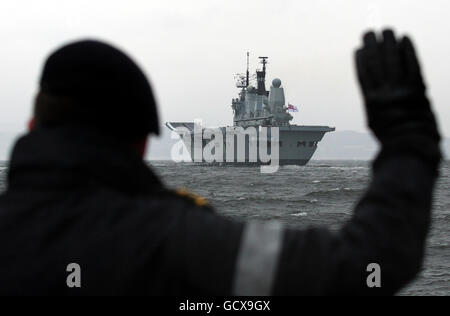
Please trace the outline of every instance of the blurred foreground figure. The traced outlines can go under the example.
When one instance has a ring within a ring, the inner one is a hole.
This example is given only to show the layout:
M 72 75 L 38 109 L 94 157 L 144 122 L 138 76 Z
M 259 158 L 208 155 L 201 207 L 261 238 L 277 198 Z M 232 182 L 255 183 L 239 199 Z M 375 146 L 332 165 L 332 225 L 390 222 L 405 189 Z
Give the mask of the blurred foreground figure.
M 396 39 L 391 31 L 386 31 L 379 37 L 372 33 L 365 35 L 363 47 L 356 54 L 358 74 L 366 105 L 368 124 L 383 147 L 373 166 L 373 179 L 367 191 L 356 207 L 354 215 L 336 234 L 322 227 L 299 230 L 283 227 L 279 222 L 236 222 L 218 215 L 202 199 L 185 192 L 176 193 L 166 189 L 143 160 L 147 135 L 159 133 L 156 107 L 150 86 L 142 72 L 127 56 L 111 46 L 93 41 L 76 42 L 58 50 L 49 57 L 43 70 L 30 133 L 17 142 L 11 158 L 8 189 L 0 198 L 0 294 L 178 294 L 203 295 L 394 294 L 414 278 L 421 268 L 430 220 L 432 193 L 440 159 L 439 137 L 413 46 L 408 38 Z M 379 264 L 381 272 L 381 287 L 369 287 L 367 267 L 372 263 Z

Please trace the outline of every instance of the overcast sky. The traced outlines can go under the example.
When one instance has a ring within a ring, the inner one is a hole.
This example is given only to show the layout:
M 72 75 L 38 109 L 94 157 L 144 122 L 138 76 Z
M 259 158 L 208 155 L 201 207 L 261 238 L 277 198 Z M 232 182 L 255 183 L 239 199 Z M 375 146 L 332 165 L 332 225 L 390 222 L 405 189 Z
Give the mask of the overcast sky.
M 411 35 L 418 46 L 431 96 L 444 134 L 450 137 L 450 0 L 399 0 L 391 1 L 337 0 L 270 1 L 260 0 L 150 1 L 102 1 L 1 0 L 0 5 L 0 37 L 2 41 L 0 52 L 0 132 L 21 132 L 30 116 L 32 100 L 37 90 L 37 84 L 44 59 L 54 49 L 66 42 L 86 37 L 106 40 L 124 49 L 140 64 L 153 83 L 158 99 L 162 121 L 190 121 L 199 117 L 208 125 L 232 124 L 231 100 L 238 93 L 234 85 L 234 74 L 245 71 L 245 53 L 250 50 L 252 72 L 257 66 L 257 56 L 269 56 L 268 85 L 276 76 L 282 79 L 288 102 L 300 107 L 300 113 L 295 113 L 294 123 L 330 125 L 340 130 L 365 131 L 365 123 L 353 66 L 353 51 L 360 42 L 361 34 L 369 27 L 392 26 L 400 33 L 406 32 Z

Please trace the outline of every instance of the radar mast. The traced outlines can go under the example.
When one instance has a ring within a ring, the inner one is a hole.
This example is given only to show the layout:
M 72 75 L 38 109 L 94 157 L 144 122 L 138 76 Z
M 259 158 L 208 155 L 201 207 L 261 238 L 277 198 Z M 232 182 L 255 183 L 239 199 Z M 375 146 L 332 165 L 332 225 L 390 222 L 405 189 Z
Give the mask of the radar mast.
M 265 87 L 265 86 L 266 66 L 268 57 L 257 57 L 262 60 L 259 62 L 262 63 L 263 66 L 262 71 L 256 71 L 257 75 L 257 91 L 258 95 L 267 95 L 268 94 Z

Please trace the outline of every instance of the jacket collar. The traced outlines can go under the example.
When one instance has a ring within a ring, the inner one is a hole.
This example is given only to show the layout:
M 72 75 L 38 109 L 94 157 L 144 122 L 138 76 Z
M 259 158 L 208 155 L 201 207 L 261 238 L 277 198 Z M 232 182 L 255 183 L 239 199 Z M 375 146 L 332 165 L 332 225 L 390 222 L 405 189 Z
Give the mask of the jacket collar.
M 106 186 L 130 195 L 138 195 L 155 193 L 163 189 L 163 185 L 138 154 L 134 152 L 122 143 L 106 135 L 102 135 L 95 131 L 78 128 L 53 128 L 51 129 L 38 129 L 20 138 L 13 149 L 8 176 L 8 185 L 10 189 L 42 190 L 71 188 L 93 184 Z

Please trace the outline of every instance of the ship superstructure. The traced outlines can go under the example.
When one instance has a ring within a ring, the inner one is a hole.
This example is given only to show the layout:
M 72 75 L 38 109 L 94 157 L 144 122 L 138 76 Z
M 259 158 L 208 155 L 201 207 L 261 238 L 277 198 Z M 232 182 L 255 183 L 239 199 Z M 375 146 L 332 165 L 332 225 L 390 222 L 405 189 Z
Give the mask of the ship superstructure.
M 321 126 L 293 125 L 289 122 L 294 118 L 289 112 L 289 107 L 286 103 L 284 90 L 281 80 L 277 78 L 273 79 L 269 91 L 266 90 L 266 72 L 268 57 L 259 57 L 262 68 L 256 71 L 256 86 L 252 86 L 249 69 L 249 55 L 247 52 L 247 69 L 245 74 L 238 76 L 236 85 L 239 90 L 238 97 L 233 99 L 231 105 L 233 112 L 233 126 L 223 127 L 216 129 L 225 135 L 229 133 L 244 134 L 245 146 L 245 153 L 238 154 L 237 142 L 230 143 L 230 138 L 224 137 L 218 140 L 217 136 L 212 138 L 208 135 L 205 139 L 205 128 L 194 123 L 178 122 L 165 123 L 167 127 L 176 132 L 181 136 L 190 154 L 193 161 L 202 162 L 255 163 L 268 163 L 262 157 L 260 149 L 262 142 L 266 142 L 264 149 L 270 153 L 274 142 L 272 128 L 277 128 L 278 136 L 275 142 L 279 153 L 278 162 L 282 165 L 290 164 L 297 165 L 305 165 L 312 157 L 325 133 L 334 131 L 335 127 Z M 209 161 L 203 157 L 205 148 L 209 144 L 211 139 L 221 142 L 221 146 L 212 149 L 213 154 L 221 151 L 214 161 Z M 251 151 L 256 146 L 256 157 Z M 267 129 L 267 134 L 257 133 Z M 228 152 L 231 144 L 233 153 Z M 247 131 L 256 131 L 256 135 Z

